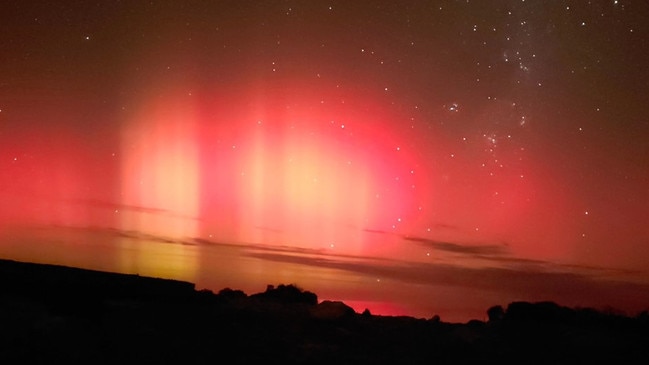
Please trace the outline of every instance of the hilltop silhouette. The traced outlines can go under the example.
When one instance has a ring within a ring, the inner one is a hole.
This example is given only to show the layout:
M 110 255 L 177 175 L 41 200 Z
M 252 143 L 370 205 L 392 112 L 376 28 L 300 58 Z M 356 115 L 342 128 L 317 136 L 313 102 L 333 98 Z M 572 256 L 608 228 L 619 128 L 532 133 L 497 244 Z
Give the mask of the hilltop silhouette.
M 60 363 L 172 363 L 195 364 L 222 362 L 241 363 L 262 362 L 320 364 L 343 363 L 389 364 L 400 363 L 466 364 L 471 363 L 506 363 L 566 364 L 591 362 L 646 363 L 649 357 L 649 315 L 645 312 L 633 317 L 610 311 L 599 311 L 587 308 L 567 308 L 551 302 L 516 302 L 486 309 L 487 321 L 472 320 L 467 323 L 446 323 L 437 316 L 427 319 L 372 315 L 369 310 L 359 314 L 342 302 L 318 301 L 317 295 L 292 284 L 269 285 L 265 292 L 249 295 L 237 289 L 225 288 L 217 293 L 207 290 L 196 290 L 193 283 L 63 267 L 0 260 L 0 360 L 5 363 L 55 362 Z

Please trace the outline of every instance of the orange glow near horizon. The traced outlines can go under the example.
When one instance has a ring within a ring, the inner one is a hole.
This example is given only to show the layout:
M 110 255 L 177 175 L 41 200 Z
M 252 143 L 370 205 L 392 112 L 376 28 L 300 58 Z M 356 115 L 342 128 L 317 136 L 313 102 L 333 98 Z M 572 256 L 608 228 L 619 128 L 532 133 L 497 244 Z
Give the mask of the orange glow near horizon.
M 261 121 L 253 123 L 247 132 L 250 136 L 248 145 L 241 146 L 241 172 L 236 178 L 241 188 L 238 196 L 241 206 L 236 219 L 240 228 L 238 239 L 244 241 L 303 246 L 311 248 L 334 248 L 338 246 L 349 252 L 358 252 L 362 228 L 376 226 L 389 220 L 391 216 L 407 208 L 408 201 L 404 196 L 404 191 L 384 191 L 381 184 L 392 175 L 397 176 L 396 167 L 380 156 L 373 156 L 364 151 L 369 147 L 347 142 L 337 134 L 346 134 L 344 125 L 334 123 L 306 122 L 272 124 Z M 356 136 L 363 143 L 368 143 L 363 136 Z M 383 141 L 372 141 L 379 144 Z
M 165 98 L 159 104 L 145 105 L 141 113 L 133 120 L 129 121 L 123 130 L 122 141 L 122 150 L 121 205 L 130 208 L 120 213 L 122 230 L 146 232 L 171 237 L 196 237 L 198 230 L 198 196 L 199 182 L 198 147 L 196 143 L 195 116 L 192 109 L 185 104 L 173 103 Z

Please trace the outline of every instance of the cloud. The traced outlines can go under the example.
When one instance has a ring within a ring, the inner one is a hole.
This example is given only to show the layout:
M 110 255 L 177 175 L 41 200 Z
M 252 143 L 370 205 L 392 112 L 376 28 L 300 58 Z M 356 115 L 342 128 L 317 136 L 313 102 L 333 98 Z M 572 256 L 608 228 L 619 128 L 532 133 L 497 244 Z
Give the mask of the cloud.
M 259 230 L 276 233 L 283 233 L 284 231 L 280 229 L 270 227 L 262 226 L 255 226 L 254 228 L 258 229 Z
M 87 206 L 112 210 L 129 211 L 141 213 L 156 214 L 179 218 L 194 220 L 198 220 L 201 218 L 180 214 L 179 214 L 171 210 L 159 208 L 118 203 L 94 199 L 68 199 L 64 201 L 74 204 L 79 204 Z
M 646 309 L 649 302 L 649 284 L 644 281 L 637 281 L 645 274 L 609 268 L 569 264 L 513 257 L 505 252 L 505 246 L 498 250 L 482 248 L 499 245 L 476 246 L 455 244 L 416 238 L 410 240 L 460 254 L 452 261 L 408 261 L 391 258 L 383 258 L 338 254 L 329 250 L 283 246 L 273 246 L 258 244 L 228 243 L 197 238 L 179 240 L 138 232 L 96 228 L 66 228 L 71 229 L 87 229 L 140 240 L 144 242 L 151 241 L 168 244 L 197 245 L 236 250 L 238 256 L 303 266 L 308 269 L 342 270 L 372 280 L 379 279 L 383 282 L 391 281 L 400 284 L 431 288 L 431 292 L 435 292 L 435 287 L 455 288 L 464 293 L 474 293 L 478 295 L 487 292 L 498 295 L 485 297 L 501 298 L 501 304 L 516 300 L 554 300 L 564 305 L 581 306 L 609 306 L 623 308 Z
M 464 254 L 481 255 L 503 255 L 508 254 L 508 249 L 506 245 L 468 245 L 448 242 L 440 241 L 417 237 L 403 236 L 404 240 L 415 242 L 434 249 L 448 252 Z
M 453 253 L 469 255 L 496 256 L 500 256 L 509 254 L 509 250 L 507 244 L 496 245 L 492 244 L 488 245 L 476 245 L 457 243 L 437 240 L 414 236 L 403 235 L 393 232 L 371 229 L 364 229 L 364 231 L 370 233 L 394 236 L 400 237 L 406 241 L 415 242 L 432 249 Z M 457 227 L 449 225 L 438 224 L 438 226 L 450 229 L 458 229 Z
M 397 261 L 397 260 L 339 257 L 328 255 L 302 255 L 298 253 L 262 251 L 249 252 L 248 256 L 263 260 L 330 269 L 342 270 L 384 280 L 392 280 L 410 284 L 436 286 L 461 287 L 474 290 L 484 290 L 502 293 L 511 298 L 534 298 L 532 300 L 558 300 L 569 305 L 592 305 L 597 302 L 601 305 L 623 306 L 631 302 L 637 306 L 649 302 L 649 284 L 610 279 L 604 280 L 588 271 L 575 271 L 561 270 L 567 267 L 547 262 L 521 259 L 513 259 L 517 265 L 513 267 L 470 267 L 458 265 Z
M 363 229 L 364 232 L 371 233 L 387 235 L 399 236 L 399 234 L 392 232 L 382 230 L 372 229 Z
M 123 204 L 94 199 L 68 199 L 69 202 L 79 204 L 88 205 L 86 206 L 105 208 L 113 210 L 115 209 L 124 210 L 128 210 L 140 212 L 151 213 L 168 213 L 168 210 L 156 208 Z

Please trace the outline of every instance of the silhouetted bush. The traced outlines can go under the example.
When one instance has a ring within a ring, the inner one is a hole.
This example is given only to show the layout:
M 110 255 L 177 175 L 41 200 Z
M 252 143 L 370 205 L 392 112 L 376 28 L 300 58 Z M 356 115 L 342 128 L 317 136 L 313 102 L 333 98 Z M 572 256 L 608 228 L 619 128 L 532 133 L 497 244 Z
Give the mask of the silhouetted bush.
M 342 302 L 338 301 L 324 301 L 311 308 L 310 312 L 313 317 L 321 319 L 336 319 L 340 318 L 349 317 L 356 314 L 353 308 L 350 307 Z
M 489 308 L 487 311 L 488 318 L 489 322 L 499 321 L 503 319 L 505 314 L 504 308 L 500 305 L 496 305 Z
M 308 291 L 304 291 L 300 288 L 292 284 L 287 285 L 281 284 L 276 288 L 272 285 L 268 285 L 266 291 L 263 293 L 252 295 L 255 297 L 265 300 L 273 300 L 288 304 L 298 304 L 317 305 L 317 295 Z
M 218 296 L 224 299 L 229 300 L 239 300 L 247 298 L 247 296 L 243 291 L 239 290 L 234 290 L 230 288 L 225 288 L 221 290 L 220 290 L 218 294 Z
M 553 302 L 540 302 L 536 303 L 522 302 L 513 302 L 508 305 L 507 310 L 504 317 L 509 320 L 530 321 L 541 321 L 564 322 L 569 322 L 574 320 L 575 316 L 575 311 L 569 308 L 560 306 Z

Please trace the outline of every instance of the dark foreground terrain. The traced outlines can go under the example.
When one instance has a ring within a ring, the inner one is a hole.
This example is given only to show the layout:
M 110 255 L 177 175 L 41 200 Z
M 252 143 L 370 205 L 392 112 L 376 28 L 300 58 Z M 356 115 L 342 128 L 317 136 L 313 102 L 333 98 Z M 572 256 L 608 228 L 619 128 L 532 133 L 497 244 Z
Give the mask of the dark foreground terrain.
M 488 310 L 489 322 L 474 321 L 464 324 L 445 323 L 436 318 L 427 320 L 404 317 L 373 316 L 367 311 L 360 315 L 341 302 L 318 302 L 316 295 L 291 285 L 269 286 L 264 293 L 249 295 L 237 290 L 225 289 L 217 294 L 207 291 L 196 291 L 192 283 L 0 260 L 0 363 L 157 363 L 191 364 L 196 363 L 219 363 L 398 364 L 421 363 L 433 364 L 504 363 L 582 364 L 590 362 L 603 363 L 649 363 L 649 315 L 645 312 L 633 318 L 589 309 L 571 309 L 551 303 L 512 303 L 507 308 L 493 307 Z

